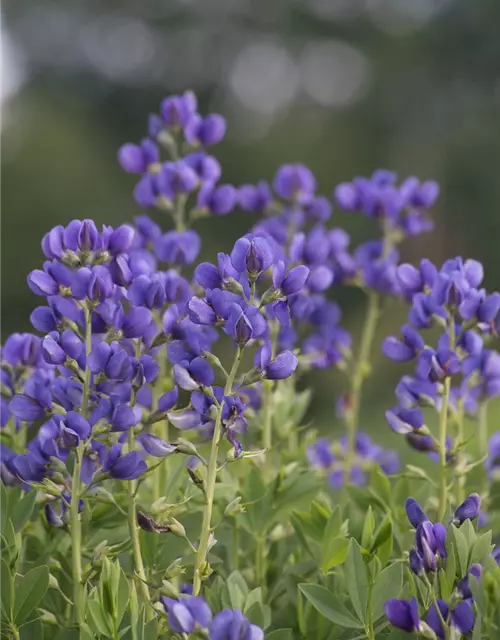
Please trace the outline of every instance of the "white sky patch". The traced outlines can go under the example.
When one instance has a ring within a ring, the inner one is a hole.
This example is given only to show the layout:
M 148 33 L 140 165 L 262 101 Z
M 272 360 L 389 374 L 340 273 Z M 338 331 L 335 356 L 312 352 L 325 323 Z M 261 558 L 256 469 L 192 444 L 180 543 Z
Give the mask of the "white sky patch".
M 2 132 L 7 120 L 7 110 L 10 101 L 19 90 L 24 83 L 25 75 L 23 66 L 19 52 L 16 48 L 7 30 L 2 14 L 0 12 L 0 132 Z

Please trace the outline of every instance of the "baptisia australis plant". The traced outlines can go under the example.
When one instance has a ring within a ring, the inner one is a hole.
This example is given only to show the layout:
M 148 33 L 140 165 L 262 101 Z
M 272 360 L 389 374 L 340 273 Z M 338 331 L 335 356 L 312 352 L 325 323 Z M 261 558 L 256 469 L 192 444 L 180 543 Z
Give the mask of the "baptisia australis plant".
M 212 148 L 225 137 L 226 122 L 220 114 L 200 115 L 193 93 L 167 98 L 149 121 L 148 138 L 120 148 L 117 159 L 126 172 L 137 175 L 133 198 L 145 212 L 117 229 L 78 219 L 51 229 L 41 241 L 45 262 L 27 276 L 30 290 L 43 300 L 29 318 L 37 334 L 17 333 L 5 339 L 1 361 L 2 621 L 8 637 L 54 638 L 69 626 L 82 638 L 146 638 L 271 639 L 387 637 L 391 626 L 430 638 L 489 637 L 499 629 L 500 571 L 490 532 L 477 533 L 478 520 L 495 522 L 495 485 L 500 459 L 497 436 L 487 444 L 486 405 L 500 390 L 500 357 L 493 347 L 499 324 L 500 295 L 481 290 L 482 269 L 478 262 L 455 259 L 438 268 L 423 260 L 419 269 L 399 264 L 397 244 L 432 228 L 426 213 L 437 199 L 437 184 L 409 178 L 400 182 L 387 170 L 337 186 L 333 195 L 337 207 L 376 220 L 380 236 L 353 249 L 344 230 L 328 226 L 333 204 L 318 193 L 315 176 L 303 164 L 282 165 L 271 182 L 237 187 L 225 184 Z M 414 447 L 440 460 L 439 485 L 415 466 L 401 473 L 398 455 L 359 430 L 363 382 L 368 375 L 376 327 L 387 296 L 407 300 L 412 306 L 402 336 L 385 339 L 383 353 L 397 362 L 417 361 L 414 374 L 404 376 L 396 391 L 398 405 L 386 414 L 388 423 Z M 311 369 L 326 370 L 336 366 L 348 373 L 348 389 L 336 403 L 348 431 L 339 439 L 300 437 L 312 392 L 298 376 Z M 230 248 L 200 263 L 201 238 L 192 227 L 200 217 L 227 215 L 236 209 L 254 214 L 253 227 Z M 333 295 L 339 285 L 357 286 L 367 294 L 368 307 L 359 349 L 353 348 Z M 468 445 L 465 419 L 478 416 L 480 454 L 474 458 Z M 405 516 L 400 506 L 410 493 L 409 477 L 424 480 L 417 493 L 432 522 L 415 499 L 407 499 Z M 435 324 L 443 332 L 435 346 L 426 345 L 422 332 Z M 475 470 L 481 472 L 479 492 L 465 497 Z M 337 491 L 330 495 L 308 466 L 320 471 Z M 441 415 L 436 435 L 429 418 L 433 409 Z

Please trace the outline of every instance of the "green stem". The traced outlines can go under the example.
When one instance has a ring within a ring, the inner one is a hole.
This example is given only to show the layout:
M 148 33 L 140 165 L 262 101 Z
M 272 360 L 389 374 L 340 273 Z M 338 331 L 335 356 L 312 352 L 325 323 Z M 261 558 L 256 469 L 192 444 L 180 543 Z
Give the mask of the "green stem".
M 439 512 L 438 510 L 439 521 L 443 521 L 446 511 L 448 499 L 447 476 L 447 453 L 446 448 L 449 400 L 451 384 L 451 377 L 447 376 L 444 381 L 444 389 L 442 397 L 442 402 L 440 420 L 439 443 L 440 465 L 440 479 L 439 502 Z M 454 351 L 455 345 L 455 325 L 453 315 L 451 315 L 449 327 L 450 345 L 450 349 Z
M 73 597 L 76 623 L 80 626 L 84 623 L 84 593 L 82 579 L 82 527 L 81 516 L 79 512 L 79 505 L 81 497 L 81 469 L 85 443 L 81 440 L 75 452 L 75 461 L 72 479 L 72 494 L 70 508 L 70 513 L 72 548 Z M 92 348 L 92 338 L 91 309 L 86 304 L 84 308 L 85 320 L 85 351 L 87 362 Z M 88 411 L 91 373 L 90 368 L 86 366 L 84 376 L 81 411 L 83 416 L 88 417 Z
M 169 458 L 165 458 L 159 466 L 152 472 L 153 496 L 153 502 L 162 497 L 166 488 L 168 476 L 168 471 L 167 466 Z M 166 357 L 166 353 L 162 353 L 158 358 L 161 373 L 157 378 L 154 390 L 155 394 L 156 403 L 163 391 L 162 384 L 169 377 L 168 366 L 168 361 Z M 169 442 L 169 420 L 163 420 L 153 424 L 153 431 L 155 435 Z
M 147 579 L 141 553 L 139 533 L 139 529 L 137 523 L 137 511 L 136 504 L 137 480 L 127 480 L 128 506 L 128 521 L 129 533 L 131 540 L 135 572 L 139 578 L 138 585 L 139 597 L 144 603 L 147 621 L 151 619 L 150 600 L 150 596 L 148 587 L 146 583 Z M 130 428 L 128 432 L 128 452 L 134 451 L 135 446 L 134 429 Z M 136 357 L 140 358 L 140 340 L 136 341 Z M 131 407 L 135 405 L 136 394 L 133 389 L 131 400 Z
M 236 520 L 234 520 L 233 529 L 233 547 L 232 551 L 233 561 L 233 571 L 239 571 L 239 528 L 238 524 Z
M 351 378 L 350 401 L 348 411 L 346 415 L 348 443 L 348 447 L 346 461 L 346 477 L 350 479 L 350 473 L 354 460 L 355 454 L 356 438 L 359 425 L 359 416 L 363 383 L 368 374 L 371 347 L 374 337 L 377 324 L 380 314 L 380 295 L 375 291 L 370 291 L 368 295 L 368 304 L 366 317 L 362 332 L 360 350 Z
M 266 476 L 269 471 L 271 466 L 272 429 L 271 397 L 272 389 L 272 382 L 264 380 L 263 383 L 263 420 L 262 427 L 263 447 L 265 450 L 265 459 L 264 463 Z
M 224 399 L 220 404 L 218 408 L 214 429 L 207 472 L 206 487 L 206 503 L 203 516 L 202 528 L 198 550 L 196 557 L 195 563 L 193 585 L 193 595 L 198 595 L 201 589 L 202 573 L 205 567 L 211 531 L 211 522 L 214 496 L 217 472 L 218 456 L 222 433 L 222 413 L 224 405 Z M 231 393 L 234 382 L 243 353 L 243 349 L 238 347 L 236 355 L 224 389 L 224 395 Z
M 266 588 L 267 587 L 266 580 L 267 571 L 266 566 L 266 556 L 265 539 L 262 537 L 258 537 L 256 541 L 256 578 L 257 586 L 261 587 L 263 596 L 265 598 Z
M 481 459 L 488 455 L 488 418 L 487 401 L 482 401 L 479 406 L 478 416 L 479 420 L 479 458 Z M 487 492 L 488 478 L 486 469 L 483 463 L 482 468 L 482 488 L 485 496 Z
M 463 400 L 460 400 L 458 409 L 457 420 L 457 439 L 462 445 L 460 449 L 459 457 L 457 466 L 459 474 L 457 480 L 457 504 L 461 504 L 465 498 L 465 484 L 466 478 L 464 473 L 464 469 L 466 465 L 466 459 L 463 445 L 464 441 L 464 413 Z
M 139 530 L 137 525 L 136 502 L 135 492 L 137 480 L 132 480 L 127 482 L 128 496 L 128 519 L 129 533 L 131 538 L 134 563 L 136 573 L 139 578 L 138 583 L 139 596 L 144 602 L 146 609 L 146 615 L 149 616 L 149 607 L 150 599 L 149 590 L 145 580 L 147 580 L 140 547 Z M 134 435 L 132 427 L 128 433 L 128 443 L 129 451 L 134 450 Z

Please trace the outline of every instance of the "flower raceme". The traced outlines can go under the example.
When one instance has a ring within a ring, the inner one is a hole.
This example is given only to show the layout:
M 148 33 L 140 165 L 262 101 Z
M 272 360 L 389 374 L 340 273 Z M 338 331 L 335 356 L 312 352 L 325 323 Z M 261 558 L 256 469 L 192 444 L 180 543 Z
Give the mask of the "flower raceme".
M 380 446 L 359 430 L 362 384 L 370 369 L 370 351 L 385 298 L 400 297 L 411 306 L 400 336 L 388 336 L 381 346 L 385 356 L 397 363 L 414 363 L 413 373 L 402 377 L 396 389 L 396 405 L 385 414 L 389 426 L 413 447 L 441 461 L 438 517 L 431 521 L 415 499 L 407 499 L 406 512 L 415 537 L 407 556 L 410 568 L 427 597 L 421 602 L 390 597 L 384 606 L 387 619 L 395 627 L 429 637 L 447 638 L 472 631 L 476 621 L 475 582 L 489 575 L 486 561 L 465 566 L 445 591 L 442 576 L 451 566 L 449 546 L 455 530 L 480 517 L 481 498 L 487 496 L 487 485 L 466 497 L 465 476 L 470 466 L 461 422 L 466 414 L 482 420 L 487 402 L 500 394 L 500 357 L 492 346 L 500 326 L 500 294 L 484 291 L 482 266 L 474 260 L 451 259 L 438 268 L 426 259 L 417 267 L 399 263 L 399 243 L 433 228 L 428 212 L 438 198 L 438 185 L 411 177 L 401 180 L 386 170 L 336 186 L 332 202 L 344 212 L 361 214 L 376 228 L 373 238 L 354 247 L 344 229 L 328 227 L 333 203 L 318 192 L 316 176 L 303 164 L 283 164 L 271 181 L 237 187 L 226 183 L 213 148 L 225 138 L 226 122 L 219 114 L 200 115 L 193 93 L 166 98 L 148 123 L 148 136 L 137 144 L 127 143 L 118 151 L 118 163 L 135 178 L 134 199 L 146 212 L 116 228 L 81 219 L 54 227 L 42 238 L 43 264 L 28 275 L 28 287 L 43 301 L 29 317 L 37 335 L 15 333 L 6 340 L 2 352 L 0 477 L 15 492 L 37 489 L 50 535 L 71 535 L 74 617 L 77 625 L 88 624 L 107 570 L 98 552 L 92 560 L 84 533 L 99 513 L 99 503 L 128 515 L 128 543 L 132 548 L 135 593 L 145 615 L 138 621 L 159 623 L 158 633 L 223 639 L 262 640 L 264 632 L 253 620 L 269 622 L 269 606 L 256 601 L 266 595 L 285 599 L 286 589 L 276 579 L 275 546 L 287 539 L 298 563 L 302 558 L 291 529 L 263 516 L 257 533 L 252 529 L 255 510 L 267 505 L 259 491 L 285 502 L 295 473 L 304 481 L 304 497 L 313 478 L 301 468 L 302 443 L 297 435 L 303 392 L 296 392 L 294 377 L 311 368 L 323 370 L 336 366 L 346 372 L 347 390 L 337 399 L 337 416 L 347 423 L 347 434 L 335 442 L 321 437 L 306 448 L 308 462 L 337 492 L 355 484 L 354 498 L 373 477 L 379 484 L 376 503 L 389 506 L 390 477 L 401 473 L 398 453 Z M 229 214 L 236 209 L 252 214 L 252 228 L 230 248 L 200 263 L 201 238 L 192 227 L 199 218 Z M 359 354 L 353 353 L 351 336 L 341 325 L 341 308 L 332 298 L 341 285 L 355 286 L 368 295 L 369 305 Z M 160 550 L 164 534 L 180 537 L 195 560 L 180 556 L 164 571 L 158 564 L 145 570 L 141 536 L 155 536 Z M 367 579 L 391 569 L 372 570 L 384 555 L 376 550 L 397 521 L 386 519 L 369 542 L 370 517 L 361 537 Z M 322 500 L 313 502 L 303 536 L 313 535 L 312 558 L 328 515 Z M 339 549 L 345 547 L 344 531 L 357 529 L 350 504 L 331 519 Z M 488 477 L 496 478 L 500 464 L 500 446 L 495 435 L 483 449 Z M 202 510 L 200 537 L 190 542 L 192 523 L 180 524 L 183 514 Z M 214 550 L 231 538 L 231 579 L 226 560 L 213 563 Z M 256 552 L 254 566 L 244 565 L 238 544 L 240 534 Z M 235 609 L 225 609 L 227 597 L 241 599 L 255 576 L 256 587 Z M 440 413 L 439 438 L 432 433 L 429 409 Z M 423 335 L 431 326 L 440 328 L 439 340 L 429 345 Z M 108 623 L 105 614 L 99 624 L 110 624 L 116 636 L 124 634 L 116 619 Z M 179 593 L 178 578 L 185 572 L 193 581 Z M 129 549 L 116 544 L 109 557 L 115 560 Z M 280 450 L 287 450 L 291 464 L 278 466 Z M 446 429 L 448 417 L 458 426 L 453 440 Z M 242 527 L 237 520 L 245 506 L 252 512 Z M 459 507 L 449 511 L 454 483 Z M 323 627 L 317 625 L 300 633 L 311 637 Z M 450 483 L 447 466 L 456 469 L 457 482 Z M 365 621 L 365 630 L 374 637 L 373 621 Z M 293 511 L 294 532 L 303 514 Z M 354 617 L 348 602 L 344 620 Z M 222 363 L 231 351 L 231 367 Z

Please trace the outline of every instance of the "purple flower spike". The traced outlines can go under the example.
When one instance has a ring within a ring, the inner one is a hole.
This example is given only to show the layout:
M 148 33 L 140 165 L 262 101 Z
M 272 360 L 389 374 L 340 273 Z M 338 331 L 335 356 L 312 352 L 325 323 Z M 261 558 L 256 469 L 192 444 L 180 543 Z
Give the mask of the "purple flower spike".
M 395 627 L 401 629 L 410 633 L 413 632 L 419 631 L 421 625 L 418 610 L 418 606 L 416 598 L 414 597 L 409 601 L 405 600 L 391 599 L 386 602 L 384 606 L 385 615 L 391 624 Z
M 460 525 L 468 519 L 473 520 L 478 516 L 480 510 L 481 502 L 480 497 L 477 493 L 473 493 L 467 497 L 463 503 L 457 508 L 454 514 L 455 521 Z

